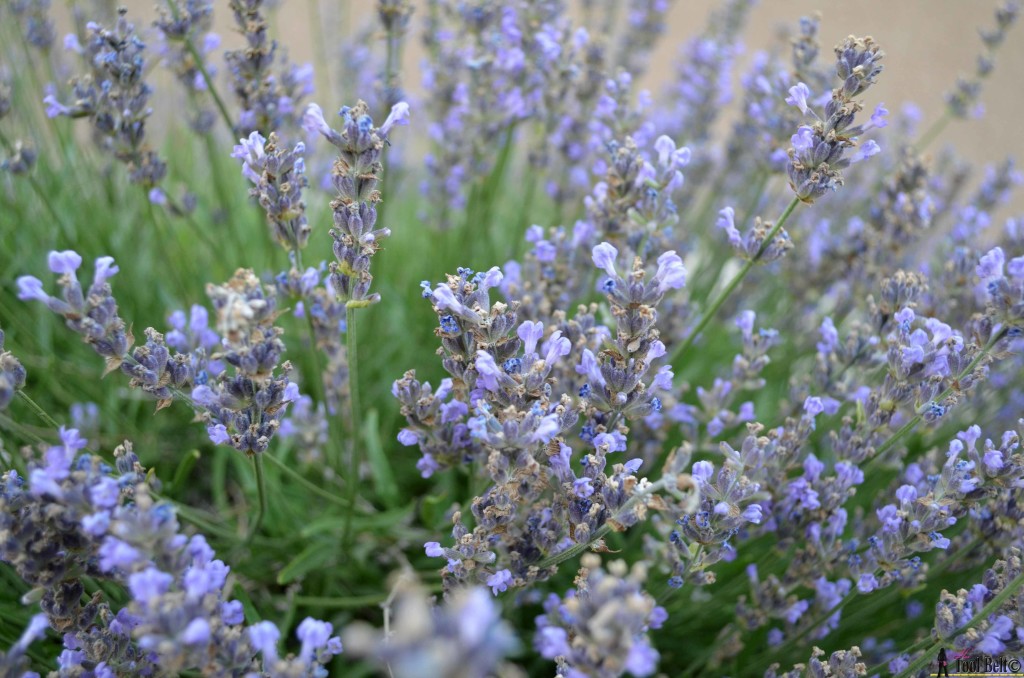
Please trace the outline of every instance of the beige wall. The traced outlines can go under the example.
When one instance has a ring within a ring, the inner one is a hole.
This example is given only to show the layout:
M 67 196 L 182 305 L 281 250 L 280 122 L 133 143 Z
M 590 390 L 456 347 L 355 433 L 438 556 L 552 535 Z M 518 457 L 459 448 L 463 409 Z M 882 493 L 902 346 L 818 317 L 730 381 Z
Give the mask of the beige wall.
M 761 0 L 752 10 L 745 36 L 746 56 L 769 44 L 782 23 L 794 24 L 801 15 L 822 11 L 822 45 L 829 47 L 848 34 L 873 35 L 886 51 L 886 69 L 876 88 L 871 89 L 868 106 L 882 100 L 892 112 L 907 100 L 915 102 L 925 111 L 925 125 L 940 113 L 943 95 L 959 73 L 970 73 L 980 49 L 977 26 L 992 26 L 992 0 Z M 996 70 L 986 84 L 983 99 L 987 111 L 984 119 L 954 124 L 941 139 L 955 144 L 964 155 L 975 163 L 999 161 L 1009 154 L 1024 159 L 1024 129 L 1019 122 L 1024 112 L 1024 25 L 1016 25 L 996 58 Z M 681 45 L 702 29 L 713 0 L 676 0 L 668 17 L 669 27 L 658 46 L 649 72 L 643 81 L 645 86 L 657 90 L 672 74 L 672 66 Z M 313 60 L 310 13 L 314 0 L 281 0 L 272 28 L 295 61 Z M 363 26 L 375 19 L 374 0 L 319 0 L 328 46 L 350 33 L 353 26 Z M 217 28 L 224 35 L 224 47 L 238 45 L 239 37 L 232 34 L 226 0 L 216 0 Z M 412 42 L 404 57 L 406 79 L 418 80 L 418 21 L 414 14 Z M 126 0 L 133 17 L 152 17 L 152 0 Z M 337 104 L 319 93 L 325 107 Z M 1024 200 L 1016 200 L 1015 207 L 1024 210 Z

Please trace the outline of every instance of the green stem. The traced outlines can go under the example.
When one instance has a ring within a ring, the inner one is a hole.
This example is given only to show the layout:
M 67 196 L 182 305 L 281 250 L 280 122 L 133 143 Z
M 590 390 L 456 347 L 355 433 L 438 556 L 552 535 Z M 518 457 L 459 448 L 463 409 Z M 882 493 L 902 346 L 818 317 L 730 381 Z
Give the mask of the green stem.
M 313 50 L 318 66 L 315 72 L 317 80 L 316 85 L 317 91 L 326 93 L 331 90 L 330 83 L 332 82 L 330 70 L 330 66 L 333 62 L 333 58 L 329 58 L 326 51 L 323 32 L 325 26 L 320 7 L 319 0 L 307 0 L 309 11 L 309 16 L 312 20 Z
M 997 595 L 963 626 L 952 633 L 945 639 L 939 638 L 914 661 L 909 664 L 904 670 L 897 674 L 896 678 L 905 678 L 912 675 L 916 675 L 919 670 L 931 662 L 935 654 L 945 643 L 975 626 L 1001 607 L 1024 583 L 1024 571 L 1022 571 Z
M 692 345 L 696 339 L 715 316 L 727 299 L 746 277 L 766 251 L 800 202 L 799 198 L 794 197 L 785 209 L 775 224 L 766 236 L 756 255 L 750 258 L 715 299 L 684 341 L 678 345 L 669 358 L 669 364 L 675 365 L 679 359 Z
M 225 123 L 228 128 L 229 132 L 233 134 L 235 127 L 224 103 L 216 89 L 214 82 L 207 70 L 202 56 L 197 49 L 190 38 L 186 35 L 183 39 L 186 48 L 193 58 L 196 66 L 203 78 L 209 92 Z M 167 0 L 166 4 L 175 20 L 181 19 L 177 5 L 174 0 Z
M 315 392 L 318 402 L 323 404 L 326 413 L 328 408 L 327 389 L 324 383 L 324 370 L 312 315 L 307 308 L 305 315 L 306 323 L 310 338 L 311 357 L 315 373 L 313 380 Z M 327 420 L 328 430 L 328 436 L 327 461 L 336 471 L 340 471 L 343 456 L 342 449 L 342 437 L 337 430 L 337 418 L 328 415 Z
M 298 605 L 328 609 L 352 609 L 365 607 L 383 602 L 387 597 L 387 593 L 376 593 L 372 594 L 338 597 L 295 596 L 293 600 Z
M 924 132 L 913 146 L 915 150 L 919 153 L 923 152 L 944 130 L 952 120 L 952 116 L 950 112 L 947 108 L 939 118 Z
M 260 452 L 253 455 L 253 460 L 257 487 L 259 506 L 256 519 L 253 524 L 246 542 L 250 542 L 255 535 L 259 532 L 266 514 L 267 504 L 267 497 L 265 476 L 263 464 L 263 456 Z
M 233 134 L 235 128 L 230 115 L 223 100 L 220 96 L 213 81 L 208 72 L 200 55 L 191 40 L 186 38 L 185 43 L 187 48 L 191 53 L 213 99 L 229 132 Z
M 691 289 L 691 296 L 695 295 L 699 298 L 704 298 L 710 295 L 717 277 L 716 272 L 721 270 L 722 262 L 713 257 L 709 257 L 709 262 L 694 274 L 692 286 L 688 284 Z M 750 223 L 773 175 L 769 172 L 763 170 L 758 173 L 757 183 L 749 201 L 737 223 L 744 224 Z M 696 224 L 703 224 L 711 216 L 704 214 Z M 714 229 L 701 229 L 701 233 L 709 232 Z M 710 277 L 710 281 L 704 282 Z
M 47 425 L 55 430 L 59 429 L 60 425 L 41 407 L 27 394 L 22 390 L 17 390 L 16 393 Z
M 0 413 L 0 427 L 10 430 L 18 434 L 27 440 L 39 445 L 47 445 L 46 441 L 35 433 L 27 428 L 27 427 Z
M 203 135 L 205 151 L 207 158 L 207 163 L 220 204 L 220 210 L 224 220 L 225 227 L 230 233 L 238 253 L 243 253 L 245 249 L 242 236 L 239 234 L 237 220 L 232 217 L 230 192 L 224 181 L 222 172 L 219 171 L 218 154 L 212 134 L 208 133 Z M 223 248 L 219 248 L 215 251 L 224 252 Z
M 171 209 L 179 215 L 188 223 L 190 227 L 196 234 L 199 239 L 202 240 L 211 253 L 220 250 L 219 244 L 215 243 L 211 236 L 196 222 L 191 213 L 186 210 L 183 206 L 179 204 L 170 196 L 165 194 L 165 196 Z
M 348 476 L 346 480 L 348 487 L 347 502 L 350 508 L 355 505 L 359 474 L 361 417 L 359 395 L 356 316 L 356 307 L 350 302 L 346 307 L 346 338 L 348 370 L 350 417 L 350 455 Z M 352 537 L 352 520 L 354 511 L 350 509 L 346 514 L 343 543 L 350 546 Z
M 993 335 L 986 344 L 969 364 L 957 377 L 951 385 L 935 398 L 933 402 L 941 402 L 957 391 L 959 382 L 969 376 L 991 351 L 994 347 L 1007 333 L 1007 328 Z M 916 414 L 875 450 L 874 456 L 865 467 L 865 471 L 870 471 L 877 467 L 886 452 L 892 449 L 897 442 L 912 431 L 923 419 L 922 414 Z
M 393 95 L 397 88 L 397 74 L 395 70 L 395 64 L 398 59 L 398 52 L 400 40 L 400 36 L 387 31 L 384 36 L 386 54 L 386 58 L 383 76 L 385 99 L 382 104 L 388 109 L 395 103 Z M 392 189 L 391 182 L 391 172 L 385 171 L 380 182 L 382 196 L 390 197 Z M 384 214 L 388 207 L 387 201 L 383 201 L 377 206 L 378 216 L 378 223 L 385 224 Z M 382 148 L 381 163 L 383 167 L 388 168 L 389 143 Z
M 209 92 L 228 129 L 229 133 L 233 134 L 235 129 L 234 124 L 223 100 L 220 96 L 217 90 L 213 80 L 205 66 L 204 60 L 189 36 L 183 38 L 184 45 L 193 58 L 196 66 L 203 78 Z M 168 0 L 167 4 L 174 18 L 178 18 L 178 8 L 173 0 Z

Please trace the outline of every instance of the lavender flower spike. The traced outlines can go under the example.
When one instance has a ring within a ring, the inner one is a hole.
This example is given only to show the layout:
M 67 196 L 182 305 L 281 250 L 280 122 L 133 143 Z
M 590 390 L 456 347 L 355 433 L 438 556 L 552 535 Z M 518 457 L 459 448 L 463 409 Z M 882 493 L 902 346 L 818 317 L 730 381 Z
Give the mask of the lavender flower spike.
M 374 127 L 366 104 L 360 100 L 354 107 L 343 107 L 340 112 L 344 123 L 340 132 L 334 130 L 327 123 L 319 106 L 310 103 L 303 118 L 306 130 L 316 130 L 340 151 L 332 172 L 332 182 L 339 195 L 332 203 L 334 227 L 330 231 L 336 261 L 330 264 L 330 281 L 339 298 L 354 307 L 370 305 L 380 300 L 379 294 L 369 292 L 373 277 L 369 270 L 372 256 L 381 248 L 379 242 L 390 235 L 390 228 L 376 228 L 377 211 L 376 204 L 382 199 L 377 188 L 382 170 L 381 158 L 389 128 L 407 121 L 408 105 L 403 102 L 396 103 L 384 127 Z
M 851 36 L 836 46 L 836 75 L 841 82 L 841 86 L 835 88 L 822 116 L 818 116 L 806 106 L 810 90 L 802 82 L 792 88 L 786 102 L 798 107 L 803 114 L 812 113 L 816 119 L 811 125 L 801 126 L 793 137 L 787 166 L 791 187 L 801 201 L 811 203 L 829 190 L 836 191 L 843 183 L 842 169 L 859 160 L 877 153 L 879 146 L 870 140 L 852 157 L 844 158 L 847 149 L 857 146 L 857 137 L 865 131 L 865 126 L 852 126 L 856 114 L 862 109 L 862 104 L 854 99 L 873 85 L 883 68 L 880 62 L 885 54 L 871 38 L 855 38 Z

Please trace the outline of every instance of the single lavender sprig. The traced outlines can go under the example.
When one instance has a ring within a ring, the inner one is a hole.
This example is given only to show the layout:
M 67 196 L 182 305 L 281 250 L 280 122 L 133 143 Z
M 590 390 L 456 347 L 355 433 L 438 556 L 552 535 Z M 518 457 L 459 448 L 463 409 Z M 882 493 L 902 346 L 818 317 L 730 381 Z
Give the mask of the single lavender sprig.
M 881 60 L 884 54 L 871 38 L 855 38 L 851 36 L 836 46 L 836 74 L 842 84 L 834 90 L 825 110 L 825 117 L 819 119 L 808 104 L 809 88 L 802 82 L 792 88 L 787 102 L 818 119 L 810 126 L 801 126 L 792 139 L 793 146 L 789 152 L 788 172 L 791 187 L 796 195 L 773 226 L 764 235 L 754 252 L 748 252 L 749 259 L 709 306 L 686 340 L 677 346 L 670 359 L 673 364 L 692 344 L 714 316 L 725 301 L 764 255 L 775 247 L 776 238 L 781 231 L 784 242 L 788 238 L 782 227 L 800 202 L 811 203 L 830 189 L 836 191 L 842 184 L 841 168 L 879 152 L 878 144 L 868 140 L 852 157 L 844 158 L 845 151 L 856 145 L 856 136 L 869 129 L 871 124 L 851 128 L 855 115 L 863 107 L 854 98 L 869 89 L 882 69 Z
M 984 45 L 984 52 L 978 55 L 974 74 L 969 77 L 958 77 L 953 89 L 945 95 L 946 110 L 919 138 L 915 145 L 916 150 L 920 152 L 938 136 L 952 119 L 964 119 L 970 116 L 982 117 L 984 109 L 980 97 L 983 83 L 991 74 L 995 67 L 994 56 L 1003 43 L 1008 32 L 1019 16 L 1020 6 L 1018 0 L 1008 0 L 994 10 L 995 28 L 979 31 Z
M 379 81 L 379 101 L 388 110 L 405 99 L 399 78 L 402 49 L 410 19 L 413 12 L 413 6 L 409 0 L 377 0 L 377 16 L 383 31 L 383 39 L 385 43 L 386 59 Z
M 148 102 L 153 89 L 145 82 L 146 65 L 144 55 L 145 46 L 126 17 L 126 10 L 121 9 L 114 30 L 108 30 L 93 22 L 88 25 L 89 39 L 82 47 L 82 58 L 90 73 L 72 79 L 74 100 L 68 105 L 61 104 L 53 93 L 44 98 L 48 117 L 88 118 L 99 138 L 107 140 L 103 146 L 128 167 L 130 181 L 150 191 L 162 181 L 166 173 L 166 164 L 145 144 L 145 123 L 152 111 Z
M 656 273 L 647 281 L 641 258 L 637 256 L 627 277 L 622 277 L 616 270 L 617 248 L 604 241 L 592 250 L 592 262 L 605 273 L 600 283 L 616 320 L 616 333 L 613 350 L 601 351 L 597 359 L 588 349 L 584 350 L 578 370 L 588 376 L 586 397 L 590 406 L 605 415 L 599 418 L 609 433 L 620 418 L 636 419 L 661 410 L 662 404 L 655 392 L 659 390 L 671 391 L 672 372 L 669 365 L 662 367 L 653 379 L 649 389 L 642 379 L 652 361 L 664 357 L 666 351 L 655 326 L 658 318 L 657 308 L 670 290 L 679 289 L 685 285 L 686 271 L 679 256 L 671 250 L 658 256 Z
M 301 251 L 307 244 L 311 230 L 305 215 L 305 204 L 302 198 L 302 190 L 309 185 L 305 173 L 305 143 L 299 142 L 290 150 L 283 147 L 276 133 L 272 132 L 268 140 L 254 130 L 248 137 L 240 140 L 233 150 L 232 157 L 242 162 L 242 175 L 255 185 L 249 191 L 265 211 L 271 234 L 278 244 L 290 252 L 295 268 L 302 270 Z
M 277 53 L 277 43 L 269 38 L 267 21 L 262 11 L 263 0 L 231 0 L 230 5 L 236 25 L 246 40 L 246 49 L 227 51 L 225 56 L 231 76 L 234 93 L 241 107 L 241 112 L 233 128 L 238 135 L 247 136 L 255 131 L 267 134 L 273 131 L 281 132 L 295 122 L 302 99 L 313 93 L 313 69 L 311 63 L 301 67 L 291 64 Z
M 500 608 L 488 591 L 481 587 L 459 589 L 437 602 L 430 600 L 420 586 L 406 581 L 399 581 L 385 605 L 385 626 L 383 633 L 360 621 L 349 625 L 343 633 L 346 651 L 357 656 L 369 657 L 395 678 L 414 678 L 425 675 L 443 677 L 501 675 L 505 657 L 519 649 L 520 643 L 507 622 L 502 619 Z
M 754 243 L 759 242 L 756 249 L 740 270 L 715 298 L 685 339 L 674 348 L 667 361 L 674 366 L 679 359 L 694 343 L 732 293 L 740 284 L 759 261 L 769 252 L 785 253 L 788 236 L 783 235 L 781 244 L 776 244 L 778 235 L 800 202 L 799 197 L 794 197 L 777 220 L 765 234 L 763 227 L 755 226 L 754 233 Z
M 335 262 L 330 263 L 330 281 L 338 296 L 351 308 L 364 307 L 380 301 L 380 295 L 368 292 L 373 278 L 369 271 L 372 256 L 380 249 L 379 242 L 390 235 L 390 228 L 376 228 L 377 213 L 376 204 L 382 200 L 377 187 L 382 169 L 380 157 L 393 127 L 408 124 L 409 106 L 403 102 L 396 104 L 382 126 L 375 127 L 364 102 L 360 101 L 353 107 L 343 107 L 340 112 L 344 123 L 341 133 L 333 129 L 327 123 L 319 106 L 312 104 L 307 108 L 303 123 L 308 132 L 321 134 L 340 151 L 334 166 L 332 183 L 339 195 L 331 204 L 334 215 L 334 227 L 329 231 L 334 241 Z
M 287 361 L 279 366 L 280 357 L 286 348 L 280 338 L 282 330 L 273 324 L 277 316 L 276 299 L 272 289 L 265 289 L 251 271 L 242 269 L 225 285 L 208 285 L 207 291 L 216 312 L 218 333 L 223 337 L 221 350 L 210 356 L 231 366 L 192 391 L 192 399 L 206 410 L 207 430 L 212 441 L 219 444 L 227 444 L 251 457 L 258 457 L 267 450 L 271 439 L 279 428 L 282 411 L 289 402 L 298 399 L 297 386 L 290 381 L 291 364 Z
M 0 170 L 9 172 L 13 175 L 27 175 L 36 163 L 37 155 L 32 145 L 18 138 L 12 143 L 2 131 L 0 131 L 0 145 L 6 153 L 6 157 L 0 157 Z M 12 108 L 12 93 L 8 75 L 2 67 L 0 67 L 0 120 L 4 119 L 10 112 Z M 30 180 L 37 188 L 34 178 L 30 176 Z
M 825 107 L 824 116 L 819 118 L 807 102 L 811 94 L 806 84 L 800 83 L 790 89 L 790 97 L 785 100 L 800 109 L 803 114 L 810 114 L 817 119 L 810 125 L 801 126 L 793 137 L 787 169 L 791 187 L 802 202 L 811 203 L 829 190 L 835 191 L 843 184 L 842 169 L 879 151 L 877 143 L 870 141 L 863 143 L 858 151 L 849 157 L 844 157 L 847 149 L 857 146 L 857 139 L 871 125 L 851 126 L 862 105 L 855 99 L 874 84 L 883 67 L 880 63 L 885 54 L 870 37 L 858 38 L 851 36 L 836 46 L 836 74 L 842 85 L 833 90 L 831 98 Z
M 16 393 L 24 387 L 27 374 L 26 370 L 12 353 L 4 350 L 5 333 L 0 328 L 0 410 L 6 409 Z
M 372 281 L 370 270 L 371 257 L 380 249 L 379 241 L 390 235 L 390 228 L 376 228 L 377 214 L 376 205 L 381 199 L 377 186 L 382 168 L 380 158 L 392 127 L 408 124 L 409 106 L 403 102 L 396 104 L 381 127 L 374 127 L 364 102 L 359 101 L 353 108 L 343 107 L 339 112 L 345 123 L 340 133 L 327 125 L 319 106 L 310 103 L 302 123 L 310 133 L 318 132 L 340 151 L 332 171 L 333 184 L 339 195 L 332 202 L 334 228 L 330 229 L 336 261 L 330 263 L 330 283 L 339 299 L 345 303 L 351 438 L 352 443 L 349 480 L 349 500 L 353 502 L 358 481 L 361 419 L 358 372 L 356 309 L 366 307 L 379 301 L 381 295 L 369 292 Z M 346 520 L 346 541 L 350 538 L 351 511 Z
M 160 17 L 153 23 L 166 43 L 162 46 L 163 62 L 172 72 L 198 107 L 194 118 L 191 123 L 193 129 L 201 133 L 209 132 L 213 124 L 213 114 L 201 104 L 201 94 L 205 92 L 212 98 L 219 112 L 229 127 L 233 130 L 230 116 L 213 80 L 217 70 L 207 63 L 207 56 L 220 46 L 220 36 L 210 30 L 212 23 L 213 9 L 211 0 L 166 0 L 167 9 L 159 8 Z
M 671 4 L 670 0 L 629 0 L 626 9 L 626 25 L 618 41 L 615 65 L 638 79 L 645 72 L 650 51 L 654 49 L 658 39 L 666 27 L 666 16 Z
M 10 3 L 10 10 L 17 17 L 23 21 L 24 38 L 31 45 L 45 54 L 50 51 L 56 38 L 54 23 L 49 14 L 51 5 L 51 0 L 18 0 Z
M 93 280 L 86 293 L 80 285 L 76 272 L 82 262 L 82 257 L 72 250 L 50 252 L 48 261 L 51 271 L 60 275 L 58 283 L 62 289 L 62 298 L 52 297 L 44 291 L 42 281 L 32 276 L 21 276 L 17 281 L 19 299 L 40 301 L 52 311 L 64 317 L 68 327 L 82 337 L 106 362 L 107 372 L 119 370 L 131 377 L 130 385 L 144 391 L 158 400 L 158 409 L 169 405 L 174 396 L 192 385 L 195 375 L 190 357 L 179 354 L 172 356 L 164 344 L 163 335 L 150 328 L 146 330 L 147 341 L 144 345 L 133 348 L 135 339 L 118 313 L 117 304 L 108 281 L 120 270 L 111 257 L 100 257 L 96 260 Z
M 749 0 L 729 0 L 713 12 L 704 31 L 686 43 L 675 67 L 676 72 L 665 92 L 666 106 L 654 110 L 658 129 L 672 138 L 683 140 L 692 149 L 694 158 L 687 172 L 687 179 L 701 186 L 715 166 L 711 145 L 712 127 L 733 96 L 729 75 L 735 58 L 741 50 L 739 38 L 753 3 Z M 688 202 L 694 198 L 691 192 L 684 197 L 679 209 L 685 213 Z

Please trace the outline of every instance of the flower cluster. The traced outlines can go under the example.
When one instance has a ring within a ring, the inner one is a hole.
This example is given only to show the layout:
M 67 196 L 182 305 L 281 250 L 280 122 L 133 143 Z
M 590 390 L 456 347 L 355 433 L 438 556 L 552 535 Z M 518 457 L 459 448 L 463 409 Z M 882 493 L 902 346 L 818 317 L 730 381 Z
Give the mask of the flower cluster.
M 264 451 L 280 425 L 281 410 L 299 394 L 288 377 L 292 366 L 287 362 L 280 365 L 281 373 L 276 373 L 284 347 L 280 337 L 282 330 L 273 324 L 278 313 L 272 287 L 268 294 L 252 272 L 241 268 L 226 285 L 209 285 L 207 290 L 217 316 L 217 333 L 208 328 L 206 310 L 195 306 L 190 323 L 186 328 L 184 313 L 171 315 L 172 332 L 166 337 L 152 328 L 146 330 L 147 343 L 133 348 L 134 339 L 117 313 L 117 305 L 107 280 L 119 271 L 111 257 L 98 258 L 93 283 L 85 294 L 75 274 L 83 259 L 71 250 L 49 253 L 50 269 L 61 276 L 58 280 L 63 292 L 61 299 L 45 294 L 40 280 L 29 275 L 18 279 L 19 299 L 40 301 L 66 319 L 66 324 L 107 361 L 107 371 L 118 369 L 132 378 L 130 384 L 158 399 L 158 409 L 169 405 L 176 396 L 202 411 L 211 440 L 251 454 Z M 172 356 L 167 344 L 176 350 Z
M 317 55 L 340 63 L 342 107 L 335 126 L 311 103 L 313 69 L 292 67 L 271 35 L 271 0 L 230 0 L 241 47 L 226 53 L 227 76 L 239 106 L 233 115 L 216 92 L 212 2 L 168 0 L 155 13 L 156 50 L 147 50 L 122 11 L 108 31 L 71 6 L 76 30 L 55 55 L 47 0 L 12 0 L 12 21 L 0 22 L 0 58 L 13 58 L 8 43 L 44 58 L 0 79 L 1 165 L 12 174 L 0 194 L 0 233 L 26 252 L 51 249 L 52 234 L 19 226 L 74 211 L 83 252 L 103 251 L 86 281 L 78 279 L 84 256 L 71 249 L 49 252 L 56 288 L 29 274 L 17 279 L 17 295 L 51 311 L 26 320 L 0 304 L 0 512 L 1 608 L 20 596 L 29 628 L 0 655 L 0 672 L 31 675 L 56 653 L 54 676 L 193 675 L 299 678 L 374 671 L 397 676 L 518 676 L 545 662 L 561 677 L 651 675 L 681 666 L 694 675 L 844 676 L 921 673 L 939 650 L 1007 655 L 1023 651 L 1024 387 L 1024 220 L 1000 220 L 1024 179 L 1012 159 L 994 161 L 976 183 L 955 151 L 927 149 L 948 122 L 978 109 L 978 89 L 1019 10 L 1000 6 L 974 76 L 961 82 L 934 124 L 917 137 L 921 111 L 863 110 L 862 98 L 882 72 L 883 53 L 874 39 L 850 37 L 823 51 L 821 16 L 804 17 L 734 79 L 751 0 L 729 0 L 714 8 L 705 31 L 686 44 L 666 90 L 650 93 L 639 87 L 670 11 L 666 0 L 566 3 L 559 0 L 431 0 L 424 5 L 424 157 L 390 147 L 395 128 L 409 123 L 400 54 L 411 27 L 411 0 L 379 0 L 371 27 Z M 177 276 L 183 310 L 154 309 L 145 292 L 166 297 L 150 253 L 125 253 L 130 233 L 90 223 L 112 216 L 128 183 L 181 214 L 160 187 L 166 173 L 197 190 L 184 220 L 210 247 L 185 263 L 186 233 L 161 233 L 165 268 Z M 273 237 L 249 242 L 248 261 L 227 266 L 208 222 L 233 203 L 211 103 L 239 141 L 231 151 Z M 111 174 L 102 191 L 91 190 L 94 154 L 80 153 L 63 128 L 33 124 L 31 99 L 11 90 L 39 77 L 67 80 L 66 61 L 85 62 L 86 74 L 45 98 L 48 115 L 88 118 L 101 147 L 129 166 L 130 182 Z M 152 52 L 186 88 L 192 130 L 175 137 L 169 168 L 147 147 Z M 210 440 L 165 412 L 154 432 L 134 405 L 118 411 L 74 363 L 76 335 L 129 381 L 118 393 L 162 407 L 181 401 Z M 310 228 L 309 174 L 324 175 L 333 217 L 329 237 Z M 394 239 L 384 223 L 407 211 L 424 212 L 423 231 Z M 133 334 L 129 307 L 167 322 Z M 382 213 L 381 196 L 402 201 L 416 182 L 427 194 Z M 271 259 L 278 245 L 289 254 L 285 267 L 236 268 Z M 199 171 L 184 164 L 201 143 L 210 160 Z M 328 35 L 336 17 L 324 13 L 314 36 Z M 302 261 L 330 244 L 334 259 Z M 113 447 L 115 431 L 141 442 Z M 308 616 L 340 609 L 332 624 Z M 257 621 L 277 609 L 282 622 Z
M 448 225 L 447 210 L 464 208 L 469 200 L 467 188 L 477 176 L 483 176 L 494 164 L 487 140 L 511 136 L 516 123 L 529 117 L 536 109 L 541 88 L 535 84 L 544 77 L 544 66 L 558 61 L 561 55 L 563 36 L 558 26 L 547 25 L 552 12 L 545 4 L 516 1 L 508 3 L 486 2 L 469 5 L 451 0 L 435 2 L 424 37 L 428 59 L 424 81 L 429 92 L 430 136 L 434 147 L 426 162 L 428 177 L 423 186 L 424 192 L 437 207 L 442 225 Z M 478 134 L 467 134 L 465 129 L 479 130 Z
M 48 260 L 51 271 L 60 275 L 58 283 L 62 289 L 62 299 L 44 293 L 42 282 L 33 276 L 22 276 L 18 281 L 19 299 L 40 301 L 52 311 L 64 317 L 68 327 L 78 334 L 106 361 L 107 371 L 119 370 L 131 377 L 130 386 L 138 388 L 159 400 L 158 408 L 169 405 L 176 391 L 187 388 L 195 381 L 196 368 L 189 356 L 178 353 L 172 356 L 165 344 L 163 335 L 152 328 L 146 330 L 146 343 L 133 348 L 134 338 L 118 314 L 117 304 L 108 281 L 119 269 L 112 257 L 101 257 L 96 260 L 93 282 L 84 293 L 76 273 L 82 262 L 81 256 L 74 251 L 50 252 Z
M 880 151 L 878 144 L 870 140 L 863 143 L 853 155 L 845 157 L 847 149 L 857 146 L 857 138 L 869 128 L 880 126 L 878 110 L 868 125 L 851 126 L 862 105 L 855 99 L 874 84 L 883 67 L 880 63 L 885 54 L 870 37 L 856 38 L 851 36 L 836 46 L 836 75 L 841 83 L 833 92 L 824 110 L 824 117 L 819 117 L 809 105 L 812 94 L 807 84 L 799 83 L 791 88 L 786 102 L 796 107 L 805 115 L 809 114 L 816 119 L 811 125 L 801 126 L 791 140 L 787 170 L 791 186 L 799 199 L 805 202 L 812 202 L 830 190 L 835 191 L 844 183 L 841 170 Z
M 408 124 L 409 106 L 403 102 L 396 104 L 381 127 L 375 127 L 363 101 L 352 107 L 343 107 L 340 112 L 344 125 L 340 133 L 328 125 L 319 106 L 312 104 L 307 108 L 303 123 L 309 133 L 319 133 L 338 149 L 339 155 L 332 171 L 332 183 L 338 195 L 332 202 L 334 227 L 329 231 L 334 241 L 333 249 L 337 261 L 330 264 L 330 282 L 338 297 L 351 306 L 365 306 L 378 302 L 381 295 L 368 292 L 373 279 L 369 271 L 372 256 L 380 249 L 380 241 L 390 235 L 390 228 L 376 228 L 377 213 L 376 205 L 381 199 L 377 186 L 382 170 L 381 155 L 393 127 Z
M 546 658 L 555 660 L 560 675 L 611 678 L 628 673 L 637 676 L 646 676 L 655 673 L 659 656 L 650 643 L 647 632 L 661 627 L 669 615 L 642 589 L 647 573 L 639 563 L 630 569 L 622 560 L 612 561 L 602 568 L 600 556 L 590 554 L 581 559 L 582 566 L 576 579 L 576 588 L 560 598 L 554 593 L 544 603 L 545 614 L 538 616 L 534 643 L 539 653 Z
M 240 140 L 233 150 L 232 157 L 242 161 L 242 174 L 255 185 L 249 192 L 265 211 L 272 235 L 277 243 L 290 252 L 297 253 L 306 246 L 311 230 L 306 219 L 302 190 L 309 185 L 305 175 L 304 144 L 300 141 L 290 150 L 281 147 L 281 143 L 276 133 L 271 133 L 268 140 L 254 130 L 247 138 Z
M 519 643 L 508 624 L 501 617 L 501 611 L 489 593 L 483 588 L 464 588 L 455 591 L 442 602 L 433 603 L 418 586 L 403 580 L 398 582 L 386 613 L 394 618 L 388 635 L 364 624 L 352 624 L 346 628 L 343 637 L 347 652 L 355 656 L 370 656 L 396 678 L 411 678 L 424 675 L 451 677 L 466 676 L 501 675 L 503 659 L 519 648 Z
M 685 44 L 676 65 L 676 75 L 668 83 L 665 100 L 668 105 L 655 111 L 657 128 L 672 138 L 683 140 L 693 153 L 693 160 L 687 172 L 689 180 L 700 186 L 714 167 L 711 145 L 713 126 L 732 98 L 731 71 L 736 56 L 741 50 L 739 38 L 753 3 L 749 0 L 730 0 L 713 12 L 705 30 Z M 679 207 L 686 207 L 691 195 L 687 195 Z
M 6 409 L 17 391 L 21 390 L 25 384 L 27 374 L 25 369 L 12 353 L 4 350 L 5 333 L 0 328 L 0 410 Z
M 146 73 L 145 46 L 126 17 L 126 10 L 121 9 L 113 31 L 94 23 L 89 24 L 87 42 L 79 47 L 84 64 L 91 70 L 71 81 L 73 100 L 68 104 L 63 104 L 51 93 L 44 100 L 48 117 L 64 116 L 89 119 L 102 147 L 127 166 L 130 181 L 150 191 L 162 181 L 166 173 L 166 164 L 145 144 L 145 123 L 152 111 L 148 104 L 152 89 L 144 80 Z
M 290 124 L 297 122 L 302 100 L 313 93 L 313 65 L 298 66 L 289 63 L 285 57 L 279 55 L 277 44 L 268 34 L 268 25 L 263 12 L 263 0 L 231 0 L 230 5 L 237 28 L 245 38 L 245 48 L 226 52 L 225 57 L 231 77 L 233 91 L 240 104 L 241 110 L 235 129 L 236 133 L 247 137 L 253 132 L 269 133 L 275 131 L 281 132 Z
M 290 402 L 299 398 L 297 387 L 289 379 L 291 364 L 287 361 L 279 366 L 280 357 L 286 348 L 280 338 L 282 330 L 274 324 L 278 313 L 273 289 L 266 290 L 250 270 L 240 270 L 224 285 L 209 285 L 207 291 L 216 313 L 218 333 L 223 337 L 221 350 L 210 357 L 231 366 L 192 391 L 192 400 L 206 410 L 204 414 L 210 439 L 217 444 L 226 444 L 247 454 L 264 452 L 278 429 L 283 408 Z
M 306 618 L 296 630 L 303 647 L 298 655 L 279 656 L 277 646 L 280 632 L 271 621 L 245 626 L 241 601 L 229 599 L 228 566 L 218 558 L 202 535 L 185 536 L 180 530 L 173 507 L 155 497 L 157 488 L 128 443 L 115 449 L 116 469 L 95 456 L 78 452 L 87 444 L 75 430 L 61 430 L 61 444 L 47 449 L 42 463 L 35 463 L 26 479 L 11 469 L 0 478 L 0 556 L 35 590 L 31 597 L 40 601 L 48 626 L 62 635 L 65 650 L 58 659 L 61 674 L 105 676 L 198 670 L 205 675 L 236 675 L 249 670 L 272 676 L 322 676 L 324 663 L 343 650 L 329 623 Z M 84 577 L 110 581 L 125 587 L 130 596 L 127 604 L 116 611 L 100 591 L 86 599 Z M 41 627 L 34 621 L 24 640 L 14 647 L 4 661 L 16 660 Z

